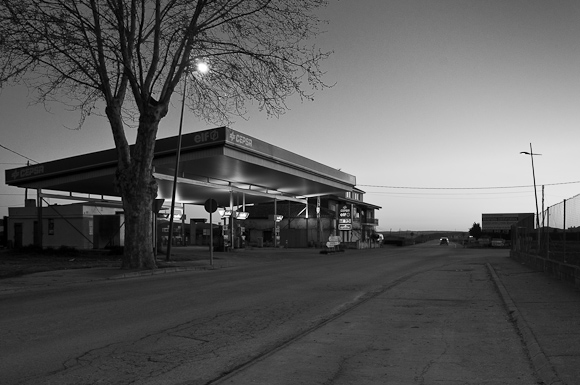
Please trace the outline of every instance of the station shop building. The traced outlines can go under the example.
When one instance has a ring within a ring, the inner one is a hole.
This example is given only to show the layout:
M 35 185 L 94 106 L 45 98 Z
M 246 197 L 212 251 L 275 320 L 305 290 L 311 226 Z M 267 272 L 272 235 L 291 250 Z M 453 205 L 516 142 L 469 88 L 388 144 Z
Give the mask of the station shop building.
M 208 231 L 218 231 L 223 241 L 236 248 L 246 245 L 297 247 L 324 245 L 330 236 L 337 236 L 351 248 L 378 247 L 373 238 L 378 222 L 374 213 L 382 207 L 364 202 L 364 192 L 356 187 L 356 177 L 227 127 L 213 129 L 182 135 L 180 152 L 177 158 L 178 136 L 158 139 L 155 146 L 154 175 L 158 184 L 157 206 L 152 208 L 153 225 L 157 228 L 153 242 L 159 247 L 164 240 L 186 245 L 207 244 Z M 5 172 L 6 185 L 36 190 L 36 199 L 26 200 L 24 207 L 12 207 L 4 221 L 8 245 L 14 247 L 33 245 L 52 247 L 68 246 L 83 249 L 97 249 L 123 245 L 123 211 L 120 198 L 115 188 L 116 150 L 111 149 L 9 170 Z M 184 212 L 187 205 L 203 206 L 210 199 L 215 201 L 220 209 L 212 215 L 212 226 L 202 220 L 176 215 L 174 233 L 169 237 L 164 219 L 170 208 L 174 178 L 176 182 L 175 212 Z

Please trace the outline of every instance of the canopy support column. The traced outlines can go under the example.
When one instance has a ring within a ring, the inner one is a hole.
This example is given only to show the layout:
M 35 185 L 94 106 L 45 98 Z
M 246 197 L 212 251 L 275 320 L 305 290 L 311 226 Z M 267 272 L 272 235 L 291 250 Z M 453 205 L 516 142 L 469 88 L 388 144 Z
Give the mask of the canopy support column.
M 35 241 L 36 246 L 40 248 L 41 250 L 43 247 L 43 224 L 42 201 L 42 192 L 40 188 L 38 188 L 37 191 L 37 218 L 36 239 L 36 243 Z

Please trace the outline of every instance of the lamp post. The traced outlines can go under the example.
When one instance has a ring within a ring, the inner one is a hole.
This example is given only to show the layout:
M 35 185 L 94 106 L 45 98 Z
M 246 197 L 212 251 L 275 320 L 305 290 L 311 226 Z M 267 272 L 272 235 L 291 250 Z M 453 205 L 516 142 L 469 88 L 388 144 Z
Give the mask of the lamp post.
M 183 121 L 187 84 L 188 74 L 185 72 L 184 77 L 183 91 L 181 107 L 179 128 L 178 135 L 178 141 L 176 150 L 175 163 L 172 192 L 169 227 L 168 242 L 166 257 L 166 261 L 170 260 L 173 235 L 173 230 L 174 214 L 177 180 L 181 149 Z M 202 62 L 197 62 L 197 71 L 201 73 L 205 73 L 209 71 L 209 68 L 207 64 Z M 182 215 L 186 213 L 183 212 Z
M 541 155 L 543 154 L 533 153 L 532 146 L 530 142 L 530 152 L 524 151 L 520 152 L 520 154 L 523 154 L 530 155 L 531 160 L 533 177 L 534 189 L 535 196 L 536 212 L 536 228 L 538 229 L 540 228 L 539 223 L 539 214 L 537 193 L 535 175 L 533 156 Z

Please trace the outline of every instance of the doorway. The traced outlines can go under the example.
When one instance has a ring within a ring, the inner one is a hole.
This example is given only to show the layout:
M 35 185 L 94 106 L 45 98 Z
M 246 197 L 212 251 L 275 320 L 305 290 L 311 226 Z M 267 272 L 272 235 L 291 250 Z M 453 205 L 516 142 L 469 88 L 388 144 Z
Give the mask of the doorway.
M 22 223 L 14 223 L 14 247 L 18 249 L 22 248 L 23 238 L 23 228 Z

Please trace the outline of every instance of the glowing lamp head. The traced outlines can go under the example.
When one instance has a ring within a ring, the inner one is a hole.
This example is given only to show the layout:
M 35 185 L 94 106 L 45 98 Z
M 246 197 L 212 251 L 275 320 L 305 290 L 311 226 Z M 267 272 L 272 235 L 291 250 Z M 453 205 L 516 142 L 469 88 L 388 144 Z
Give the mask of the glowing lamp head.
M 208 73 L 209 71 L 209 66 L 207 63 L 203 62 L 199 61 L 201 62 L 198 62 L 196 68 L 197 66 L 197 71 L 202 74 Z
M 227 218 L 231 216 L 232 214 L 232 210 L 230 209 L 222 208 L 218 208 L 218 210 L 217 210 L 219 214 L 222 218 Z
M 249 213 L 247 212 L 240 211 L 236 211 L 235 216 L 236 219 L 243 220 L 247 219 L 249 217 Z

